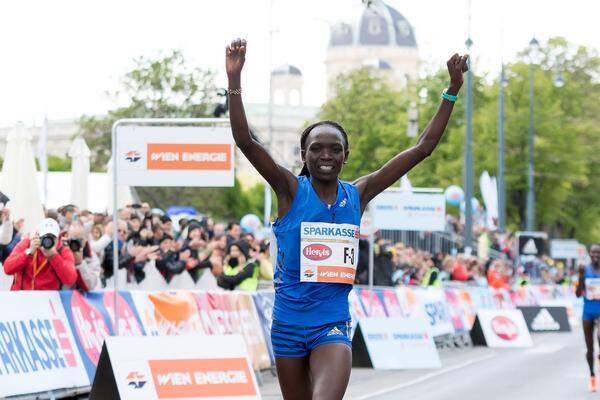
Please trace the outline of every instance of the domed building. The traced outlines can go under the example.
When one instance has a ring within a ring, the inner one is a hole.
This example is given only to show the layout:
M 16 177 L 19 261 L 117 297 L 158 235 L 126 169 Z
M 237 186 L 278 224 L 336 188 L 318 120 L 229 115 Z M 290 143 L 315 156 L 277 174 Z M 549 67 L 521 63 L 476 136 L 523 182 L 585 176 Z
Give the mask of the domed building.
M 341 74 L 347 73 L 355 69 L 366 66 L 375 70 L 377 75 L 384 77 L 389 83 L 396 87 L 401 87 L 410 79 L 417 78 L 419 62 L 418 50 L 414 30 L 405 17 L 394 8 L 379 0 L 374 0 L 370 6 L 365 8 L 355 22 L 338 22 L 332 26 L 329 45 L 326 58 L 327 80 L 327 97 L 331 98 L 334 94 L 336 77 Z

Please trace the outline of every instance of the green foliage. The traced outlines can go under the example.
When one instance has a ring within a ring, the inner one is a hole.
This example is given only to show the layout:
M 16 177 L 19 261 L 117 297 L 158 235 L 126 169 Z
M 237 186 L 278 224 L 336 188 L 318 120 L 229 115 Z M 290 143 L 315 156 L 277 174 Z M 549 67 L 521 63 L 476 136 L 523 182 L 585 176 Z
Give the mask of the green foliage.
M 111 129 L 114 122 L 122 118 L 138 118 L 183 117 L 192 118 L 209 116 L 212 110 L 209 108 L 215 103 L 216 91 L 213 71 L 196 68 L 191 69 L 186 66 L 183 54 L 179 51 L 172 51 L 168 54 L 158 59 L 151 59 L 144 57 L 140 57 L 135 60 L 135 69 L 125 74 L 121 82 L 122 90 L 109 94 L 116 100 L 123 100 L 128 105 L 110 110 L 107 116 L 100 117 L 90 116 L 82 116 L 79 123 L 79 133 L 83 135 L 93 152 L 91 160 L 92 171 L 104 171 L 111 152 Z
M 584 242 L 600 241 L 600 205 L 597 194 L 600 183 L 600 82 L 600 57 L 584 47 L 576 47 L 561 38 L 553 38 L 541 50 L 541 61 L 534 67 L 535 113 L 535 174 L 536 218 L 539 227 L 558 237 L 574 237 Z M 337 80 L 337 96 L 323 105 L 320 117 L 339 121 L 349 133 L 351 156 L 343 175 L 347 179 L 354 179 L 378 168 L 395 154 L 416 142 L 406 136 L 406 112 L 409 101 L 418 97 L 413 94 L 425 89 L 427 95 L 418 105 L 420 130 L 424 128 L 439 107 L 441 90 L 448 85 L 447 72 L 443 69 L 413 84 L 403 93 L 395 92 L 380 79 L 370 75 L 368 69 L 360 69 Z M 527 135 L 529 116 L 529 68 L 527 53 L 523 51 L 515 62 L 506 66 L 509 83 L 505 93 L 505 155 L 508 219 L 509 227 L 514 230 L 522 228 L 525 220 L 526 177 L 528 152 Z M 464 141 L 464 87 L 441 143 L 430 157 L 409 173 L 413 186 L 444 188 L 451 184 L 463 185 Z M 474 175 L 477 179 L 485 169 L 495 176 L 497 166 L 498 80 L 476 75 L 473 81 Z M 553 83 L 557 73 L 562 75 L 566 85 L 558 89 Z M 476 182 L 475 193 L 479 197 L 479 186 Z
M 60 171 L 64 172 L 71 171 L 71 159 L 67 157 L 63 158 L 49 154 L 48 159 L 48 171 Z M 37 163 L 37 158 L 36 161 Z
M 156 59 L 141 57 L 135 60 L 136 68 L 124 75 L 120 91 L 112 94 L 115 98 L 124 100 L 126 106 L 113 109 L 104 117 L 82 116 L 79 123 L 79 133 L 83 134 L 89 146 L 93 151 L 91 161 L 92 171 L 104 171 L 111 152 L 111 131 L 114 121 L 123 118 L 146 117 L 150 118 L 171 117 L 193 118 L 210 116 L 215 103 L 216 89 L 214 82 L 214 72 L 195 68 L 188 68 L 181 52 L 173 51 L 166 56 Z M 147 201 L 157 207 L 165 208 L 171 205 L 192 205 L 200 211 L 220 219 L 231 219 L 238 218 L 249 212 L 256 212 L 262 216 L 262 195 L 258 196 L 258 189 L 253 189 L 246 193 L 236 179 L 234 188 L 148 187 L 137 187 L 136 190 L 142 201 Z

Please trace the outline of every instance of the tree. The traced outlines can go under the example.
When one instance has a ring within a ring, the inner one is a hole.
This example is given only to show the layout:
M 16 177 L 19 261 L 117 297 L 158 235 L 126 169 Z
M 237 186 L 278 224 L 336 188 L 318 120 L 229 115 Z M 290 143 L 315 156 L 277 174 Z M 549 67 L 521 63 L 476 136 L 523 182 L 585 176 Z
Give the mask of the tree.
M 195 118 L 211 116 L 216 102 L 217 91 L 214 81 L 215 72 L 198 68 L 189 68 L 182 53 L 178 51 L 172 51 L 166 55 L 155 59 L 143 57 L 135 59 L 135 68 L 124 75 L 121 84 L 121 90 L 111 93 L 111 97 L 125 106 L 108 111 L 107 116 L 82 116 L 79 123 L 79 131 L 93 150 L 91 162 L 92 171 L 104 171 L 111 152 L 111 131 L 114 121 L 123 118 L 153 118 L 176 117 Z M 150 202 L 153 206 L 163 208 L 177 204 L 195 206 L 199 211 L 207 213 L 216 218 L 237 218 L 254 209 L 254 203 L 250 203 L 237 180 L 233 188 L 136 187 L 136 191 L 142 200 Z
M 535 173 L 536 217 L 539 227 L 558 237 L 574 237 L 585 242 L 600 240 L 600 204 L 596 193 L 600 182 L 600 106 L 596 96 L 600 91 L 600 57 L 584 47 L 575 47 L 562 38 L 552 38 L 542 48 L 542 61 L 535 68 Z M 416 141 L 406 137 L 406 112 L 409 102 L 417 98 L 417 92 L 426 94 L 419 103 L 419 126 L 422 130 L 439 107 L 441 90 L 448 85 L 447 71 L 441 69 L 412 84 L 401 92 L 391 89 L 383 79 L 373 76 L 368 69 L 361 69 L 339 78 L 337 82 L 337 95 L 322 106 L 320 117 L 341 122 L 349 134 L 351 155 L 343 176 L 350 180 L 374 171 L 395 154 Z M 509 227 L 513 230 L 524 228 L 525 214 L 527 154 L 529 67 L 524 50 L 514 62 L 506 66 L 509 82 L 506 92 L 505 146 L 507 202 Z M 463 185 L 464 116 L 464 87 L 444 136 L 432 155 L 408 174 L 414 186 L 444 188 L 452 184 Z M 478 178 L 484 170 L 496 175 L 496 159 L 498 104 L 498 81 L 484 75 L 475 75 L 473 85 L 474 176 Z M 554 76 L 561 73 L 566 85 L 561 88 L 553 86 Z M 480 196 L 477 183 L 474 195 Z

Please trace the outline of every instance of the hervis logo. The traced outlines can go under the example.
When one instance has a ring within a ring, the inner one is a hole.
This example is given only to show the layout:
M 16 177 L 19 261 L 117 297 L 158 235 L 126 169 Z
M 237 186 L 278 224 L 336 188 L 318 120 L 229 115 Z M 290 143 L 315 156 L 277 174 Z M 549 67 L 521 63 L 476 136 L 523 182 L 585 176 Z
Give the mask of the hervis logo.
M 507 341 L 512 341 L 516 339 L 519 335 L 519 330 L 517 326 L 511 319 L 504 316 L 496 316 L 491 321 L 491 326 L 494 333 L 500 338 Z
M 126 378 L 127 384 L 130 387 L 134 389 L 141 389 L 147 382 L 145 375 L 137 371 L 133 371 L 128 374 Z
M 125 160 L 131 163 L 134 163 L 140 160 L 141 158 L 141 153 L 135 150 L 131 150 L 125 153 Z
M 316 244 L 312 243 L 304 247 L 303 252 L 304 256 L 309 259 L 315 261 L 320 261 L 328 259 L 332 254 L 331 248 L 325 245 L 321 244 Z

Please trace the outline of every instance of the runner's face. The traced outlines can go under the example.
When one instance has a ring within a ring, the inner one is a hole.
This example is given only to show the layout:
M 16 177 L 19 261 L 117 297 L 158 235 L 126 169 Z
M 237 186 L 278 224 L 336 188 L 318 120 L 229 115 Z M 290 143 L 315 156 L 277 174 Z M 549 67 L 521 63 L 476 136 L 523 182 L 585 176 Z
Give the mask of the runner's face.
M 344 162 L 348 156 L 348 152 L 344 145 L 344 140 L 341 132 L 333 126 L 327 125 L 320 125 L 311 130 L 307 138 L 306 144 L 306 148 L 302 153 L 303 160 L 306 164 L 309 171 L 310 175 L 318 179 L 326 181 L 336 180 L 340 173 Z

